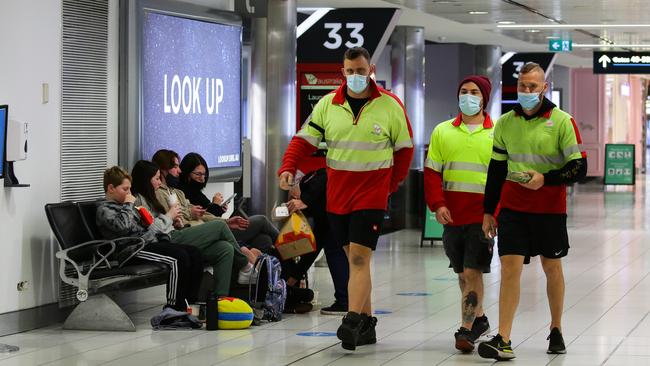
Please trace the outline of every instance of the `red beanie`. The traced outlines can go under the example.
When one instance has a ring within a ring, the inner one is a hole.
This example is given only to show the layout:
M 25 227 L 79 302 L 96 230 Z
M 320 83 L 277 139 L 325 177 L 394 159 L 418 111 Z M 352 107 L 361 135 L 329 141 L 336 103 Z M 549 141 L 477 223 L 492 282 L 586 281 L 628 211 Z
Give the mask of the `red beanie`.
M 464 78 L 460 83 L 458 87 L 457 93 L 457 97 L 463 84 L 468 82 L 472 82 L 476 84 L 481 92 L 483 99 L 483 108 L 485 108 L 488 104 L 492 87 L 490 80 L 487 77 L 479 75 L 472 75 Z

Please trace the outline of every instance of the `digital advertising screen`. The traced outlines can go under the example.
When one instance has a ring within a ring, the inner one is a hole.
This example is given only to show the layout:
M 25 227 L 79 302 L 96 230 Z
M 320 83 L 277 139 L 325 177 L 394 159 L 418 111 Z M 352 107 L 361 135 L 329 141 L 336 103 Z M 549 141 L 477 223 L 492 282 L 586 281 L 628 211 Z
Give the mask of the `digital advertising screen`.
M 241 27 L 164 14 L 153 11 L 145 11 L 142 26 L 141 101 L 141 123 L 140 128 L 141 158 L 149 160 L 158 149 L 172 149 L 182 157 L 189 152 L 197 152 L 204 157 L 210 168 L 241 167 Z
M 4 166 L 6 154 L 6 144 L 7 136 L 6 138 L 7 131 L 8 107 L 5 105 L 0 105 L 0 178 L 4 177 Z

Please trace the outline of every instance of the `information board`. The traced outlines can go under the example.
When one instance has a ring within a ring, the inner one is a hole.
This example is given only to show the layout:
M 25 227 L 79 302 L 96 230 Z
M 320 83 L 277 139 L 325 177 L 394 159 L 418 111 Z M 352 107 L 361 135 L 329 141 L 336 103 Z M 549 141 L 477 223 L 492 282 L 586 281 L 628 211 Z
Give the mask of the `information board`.
M 434 213 L 427 207 L 425 209 L 425 221 L 423 227 L 422 236 L 420 245 L 422 248 L 424 241 L 430 241 L 432 246 L 434 241 L 441 241 L 444 227 L 437 221 Z
M 605 172 L 604 185 L 635 185 L 635 144 L 606 144 L 605 153 Z

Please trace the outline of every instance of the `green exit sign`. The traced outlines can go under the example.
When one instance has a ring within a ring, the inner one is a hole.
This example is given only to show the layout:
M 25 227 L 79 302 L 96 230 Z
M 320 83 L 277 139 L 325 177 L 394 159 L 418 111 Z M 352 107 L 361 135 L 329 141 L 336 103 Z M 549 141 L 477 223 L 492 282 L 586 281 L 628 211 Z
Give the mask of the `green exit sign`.
M 549 51 L 558 52 L 568 52 L 572 51 L 572 41 L 570 40 L 556 39 L 552 39 L 550 40 L 549 41 Z

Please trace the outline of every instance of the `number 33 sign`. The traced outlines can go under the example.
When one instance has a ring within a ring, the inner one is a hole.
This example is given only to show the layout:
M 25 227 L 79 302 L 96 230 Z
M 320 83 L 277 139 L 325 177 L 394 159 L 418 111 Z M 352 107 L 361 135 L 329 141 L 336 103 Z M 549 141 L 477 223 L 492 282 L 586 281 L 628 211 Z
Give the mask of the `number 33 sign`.
M 388 8 L 344 8 L 317 12 L 312 14 L 297 27 L 304 30 L 298 36 L 298 63 L 341 63 L 345 50 L 354 47 L 365 47 L 372 56 L 376 50 L 383 48 L 396 24 L 400 13 L 400 9 Z

